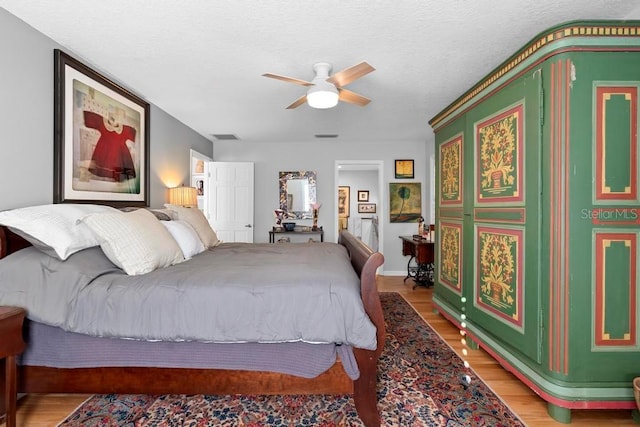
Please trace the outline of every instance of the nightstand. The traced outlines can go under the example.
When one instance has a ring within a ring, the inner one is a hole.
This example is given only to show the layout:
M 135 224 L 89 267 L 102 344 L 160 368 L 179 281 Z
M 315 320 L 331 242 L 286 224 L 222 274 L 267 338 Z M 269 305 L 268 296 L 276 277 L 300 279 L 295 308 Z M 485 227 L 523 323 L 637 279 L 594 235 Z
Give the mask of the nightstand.
M 16 421 L 17 374 L 16 363 L 16 356 L 24 350 L 25 346 L 22 334 L 22 327 L 25 315 L 25 309 L 14 307 L 0 307 L 0 359 L 5 358 L 5 371 L 6 427 L 16 427 Z

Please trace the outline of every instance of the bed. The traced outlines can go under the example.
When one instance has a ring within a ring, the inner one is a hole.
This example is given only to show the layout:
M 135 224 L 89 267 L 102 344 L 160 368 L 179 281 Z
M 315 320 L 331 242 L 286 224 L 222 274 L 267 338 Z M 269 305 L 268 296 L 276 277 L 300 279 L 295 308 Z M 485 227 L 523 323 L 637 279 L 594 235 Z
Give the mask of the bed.
M 277 338 L 278 343 L 253 342 L 221 343 L 195 339 L 191 341 L 169 340 L 167 342 L 148 340 L 102 338 L 99 331 L 91 336 L 81 337 L 95 342 L 71 340 L 79 333 L 64 330 L 32 319 L 25 322 L 25 338 L 27 350 L 18 370 L 18 391 L 22 393 L 85 393 L 208 394 L 352 394 L 359 417 L 367 427 L 380 425 L 377 403 L 377 363 L 385 341 L 385 328 L 382 310 L 375 282 L 376 272 L 383 262 L 383 255 L 373 251 L 348 232 L 342 231 L 339 237 L 339 246 L 354 272 L 360 288 L 359 297 L 367 317 L 374 326 L 375 344 L 360 347 L 343 342 L 321 345 L 309 340 L 301 342 Z M 0 258 L 35 252 L 28 241 L 5 226 L 0 226 Z M 29 353 L 32 349 L 57 347 L 64 353 L 62 358 L 77 359 L 72 367 L 54 367 L 35 362 L 38 356 Z M 198 365 L 198 351 L 209 351 L 216 346 L 227 346 L 232 355 L 218 358 L 229 363 L 222 368 L 210 368 L 206 361 Z M 129 356 L 117 362 L 117 366 L 107 366 L 93 359 L 98 354 L 112 354 L 108 347 L 115 341 L 125 342 L 128 350 L 118 352 Z M 336 355 L 329 366 L 314 367 L 319 371 L 309 370 L 305 363 L 312 364 L 312 354 L 328 347 L 334 348 L 328 352 Z M 273 359 L 285 358 L 289 354 L 291 360 L 305 361 L 290 372 L 277 366 L 272 367 Z M 139 356 L 137 352 L 156 354 L 156 359 L 149 361 L 143 366 L 136 362 Z M 251 354 L 250 367 L 246 369 L 236 363 L 238 355 Z M 315 250 L 338 245 L 330 243 L 310 243 L 301 246 L 311 246 Z M 240 250 L 236 246 L 224 243 L 211 251 Z M 255 244 L 269 251 L 290 245 Z M 166 347 L 169 353 L 150 351 L 148 346 Z M 194 257 L 182 266 L 197 264 L 199 257 Z M 101 350 L 87 353 L 86 348 Z M 261 268 L 257 260 L 256 269 Z M 259 348 L 269 348 L 263 352 Z

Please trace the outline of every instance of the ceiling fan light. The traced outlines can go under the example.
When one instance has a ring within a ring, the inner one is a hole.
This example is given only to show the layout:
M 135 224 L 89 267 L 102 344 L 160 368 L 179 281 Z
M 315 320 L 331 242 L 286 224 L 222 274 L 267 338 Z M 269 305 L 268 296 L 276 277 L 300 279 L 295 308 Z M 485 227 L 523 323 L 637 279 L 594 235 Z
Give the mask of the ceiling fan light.
M 338 89 L 331 83 L 322 82 L 310 87 L 307 93 L 307 102 L 310 107 L 320 109 L 326 109 L 334 107 L 337 105 L 339 98 Z

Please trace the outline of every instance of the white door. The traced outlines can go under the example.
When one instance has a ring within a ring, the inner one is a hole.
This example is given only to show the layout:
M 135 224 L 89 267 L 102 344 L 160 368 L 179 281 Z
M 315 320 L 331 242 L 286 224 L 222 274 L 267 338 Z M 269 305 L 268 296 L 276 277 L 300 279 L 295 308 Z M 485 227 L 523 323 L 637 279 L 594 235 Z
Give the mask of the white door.
M 246 242 L 253 243 L 254 193 L 254 164 L 250 162 L 209 162 L 208 195 L 208 218 L 212 227 L 216 232 L 219 239 L 225 242 Z

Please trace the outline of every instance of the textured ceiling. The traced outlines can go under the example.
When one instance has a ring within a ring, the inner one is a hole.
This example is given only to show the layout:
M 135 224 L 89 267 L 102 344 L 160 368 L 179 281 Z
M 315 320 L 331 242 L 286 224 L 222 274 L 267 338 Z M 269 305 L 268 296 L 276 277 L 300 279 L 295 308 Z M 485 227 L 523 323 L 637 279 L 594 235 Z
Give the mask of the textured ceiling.
M 538 33 L 565 21 L 585 19 L 640 19 L 640 2 L 633 0 L 405 0 L 401 1 L 343 0 L 306 1 L 302 0 L 110 0 L 0 0 L 0 6 L 64 46 L 67 52 L 88 63 L 212 140 L 211 134 L 234 134 L 244 141 L 312 141 L 315 134 L 338 134 L 341 141 L 364 141 L 431 140 L 433 135 L 427 121 Z M 348 89 L 373 99 L 365 108 L 341 103 L 331 110 L 316 110 L 304 105 L 292 111 L 284 108 L 306 92 L 304 87 L 260 76 L 268 72 L 309 80 L 313 78 L 312 64 L 323 61 L 332 63 L 334 72 L 366 60 L 377 70 L 349 85 Z

